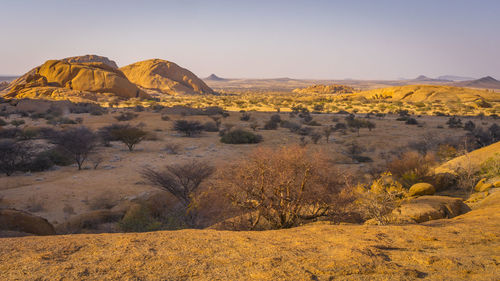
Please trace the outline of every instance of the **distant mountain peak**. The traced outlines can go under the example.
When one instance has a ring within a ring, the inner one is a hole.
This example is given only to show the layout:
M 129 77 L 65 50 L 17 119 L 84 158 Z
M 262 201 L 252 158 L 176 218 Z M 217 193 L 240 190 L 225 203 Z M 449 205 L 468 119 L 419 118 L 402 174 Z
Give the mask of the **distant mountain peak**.
M 500 82 L 494 78 L 490 76 L 485 76 L 487 77 L 483 77 L 477 80 L 477 81 L 488 82 Z
M 205 80 L 218 81 L 222 81 L 227 79 L 225 79 L 220 77 L 214 74 L 212 74 L 206 78 L 205 79 Z

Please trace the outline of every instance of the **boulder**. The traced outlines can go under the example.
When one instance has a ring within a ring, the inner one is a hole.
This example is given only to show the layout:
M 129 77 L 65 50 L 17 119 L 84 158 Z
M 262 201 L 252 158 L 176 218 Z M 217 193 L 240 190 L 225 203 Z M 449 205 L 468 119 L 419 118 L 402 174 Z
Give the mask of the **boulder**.
M 52 235 L 56 234 L 54 227 L 45 219 L 41 217 L 33 215 L 29 213 L 22 211 L 11 209 L 0 209 L 0 230 L 9 231 L 13 231 L 33 234 L 38 235 Z
M 183 68 L 172 62 L 159 59 L 152 59 L 139 62 L 120 68 L 120 69 L 130 81 L 141 87 L 152 90 L 158 91 L 161 93 L 170 95 L 185 94 L 191 95 L 196 94 L 213 94 L 213 90 L 194 74 L 188 70 Z
M 428 195 L 432 195 L 435 193 L 435 189 L 434 186 L 428 183 L 418 183 L 411 186 L 408 193 L 408 196 L 417 196 Z
M 395 209 L 392 213 L 392 220 L 397 223 L 419 223 L 431 220 L 447 218 L 451 218 L 468 212 L 470 209 L 461 199 L 457 198 L 442 196 L 420 196 L 422 197 L 415 198 Z

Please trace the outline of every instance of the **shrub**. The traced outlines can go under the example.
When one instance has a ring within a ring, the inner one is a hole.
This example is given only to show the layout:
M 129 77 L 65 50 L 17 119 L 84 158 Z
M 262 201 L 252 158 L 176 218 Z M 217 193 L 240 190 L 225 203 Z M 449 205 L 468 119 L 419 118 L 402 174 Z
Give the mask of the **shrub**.
M 405 187 L 408 188 L 414 184 L 420 182 L 426 181 L 431 176 L 432 170 L 431 168 L 435 165 L 435 158 L 433 154 L 429 153 L 425 155 L 422 155 L 415 151 L 409 151 L 402 154 L 388 163 L 388 169 L 396 179 L 399 182 Z
M 7 123 L 4 119 L 0 118 L 0 126 L 4 126 L 8 124 Z
M 455 116 L 451 116 L 446 123 L 447 124 L 449 128 L 460 128 L 462 127 L 462 123 L 461 119 Z
M 116 130 L 130 127 L 130 125 L 126 124 L 111 124 L 113 125 L 103 127 L 98 130 L 97 133 L 101 141 L 104 146 L 110 146 L 110 142 L 113 141 L 118 141 L 118 140 L 112 133 L 113 130 Z
M 310 137 L 313 143 L 315 144 L 319 143 L 318 142 L 322 137 L 322 135 L 316 132 L 315 132 L 311 134 Z
M 414 118 L 410 118 L 412 117 L 408 118 L 407 118 L 405 122 L 408 125 L 417 125 L 419 124 L 417 120 Z
M 365 219 L 374 219 L 379 225 L 388 224 L 391 220 L 390 215 L 393 210 L 400 205 L 404 198 L 406 193 L 399 182 L 393 180 L 390 173 L 386 173 L 381 175 L 378 179 L 374 180 L 369 186 L 359 185 L 356 189 L 357 198 L 355 202 Z
M 169 154 L 178 154 L 180 149 L 181 148 L 179 144 L 175 143 L 168 143 L 167 145 L 166 143 L 164 150 Z
M 281 127 L 289 129 L 292 132 L 296 132 L 302 127 L 301 124 L 294 122 L 286 120 L 281 122 Z
M 210 132 L 218 132 L 219 130 L 219 129 L 216 123 L 211 121 L 206 122 L 203 126 L 205 131 Z
M 81 170 L 83 164 L 91 152 L 95 149 L 97 141 L 97 135 L 85 127 L 79 127 L 66 130 L 59 133 L 54 140 L 57 145 L 72 155 L 78 166 L 78 169 Z
M 139 205 L 134 205 L 127 211 L 125 215 L 118 224 L 119 228 L 124 232 L 140 232 L 153 231 L 161 229 L 161 222 L 157 221 L 152 217 L 150 209 L 144 203 Z
M 157 171 L 150 168 L 145 168 L 141 173 L 144 178 L 151 184 L 165 190 L 174 196 L 183 206 L 186 213 L 192 205 L 193 194 L 197 191 L 201 184 L 213 174 L 216 168 L 204 162 L 193 160 L 189 162 L 181 164 L 167 165 L 165 169 L 161 171 Z M 186 218 L 188 224 L 193 225 L 195 220 L 193 216 L 188 215 Z
M 346 147 L 342 152 L 345 155 L 350 158 L 354 162 L 362 162 L 358 159 L 364 160 L 366 159 L 362 157 L 361 154 L 366 151 L 366 148 L 353 141 L 354 142 L 349 143 Z M 364 162 L 368 162 L 370 161 L 366 161 Z
M 26 142 L 17 142 L 13 140 L 0 140 L 0 172 L 4 173 L 8 176 L 12 175 L 16 171 L 20 171 L 25 170 L 28 165 L 32 155 L 32 149 L 30 144 Z
M 266 122 L 263 128 L 265 130 L 276 130 L 278 128 L 278 124 L 280 124 L 271 120 L 270 120 Z
M 174 130 L 185 135 L 187 137 L 191 137 L 199 134 L 204 128 L 198 121 L 177 120 L 174 124 Z
M 168 115 L 164 114 L 161 115 L 161 120 L 166 121 L 170 121 L 170 117 Z
M 276 149 L 258 149 L 251 154 L 248 159 L 235 163 L 222 171 L 217 178 L 216 184 L 230 199 L 237 208 L 248 217 L 247 229 L 255 229 L 262 220 L 269 223 L 271 228 L 276 229 L 296 226 L 304 221 L 326 216 L 335 211 L 343 201 L 341 194 L 343 187 L 339 172 L 320 157 L 316 155 L 311 155 L 303 148 L 295 147 Z
M 472 131 L 476 128 L 475 123 L 469 120 L 470 121 L 467 121 L 464 125 L 464 130 L 472 132 Z
M 135 146 L 136 145 L 141 142 L 147 137 L 148 133 L 136 127 L 123 127 L 125 128 L 116 129 L 112 130 L 111 133 L 112 137 L 117 140 L 122 142 L 123 143 L 128 147 L 129 151 L 133 151 L 133 150 Z
M 0 139 L 4 139 L 2 138 L 9 139 L 13 139 L 17 137 L 21 134 L 21 130 L 18 128 L 0 128 Z
M 115 116 L 115 119 L 119 121 L 129 121 L 134 119 L 138 117 L 138 114 L 137 114 L 130 112 L 124 112 L 117 116 Z
M 240 117 L 240 120 L 243 121 L 249 121 L 251 117 L 251 115 L 247 113 L 244 112 Z
M 224 134 L 220 140 L 222 143 L 231 144 L 251 144 L 258 143 L 262 141 L 262 136 L 255 134 L 251 132 L 240 129 L 230 131 Z

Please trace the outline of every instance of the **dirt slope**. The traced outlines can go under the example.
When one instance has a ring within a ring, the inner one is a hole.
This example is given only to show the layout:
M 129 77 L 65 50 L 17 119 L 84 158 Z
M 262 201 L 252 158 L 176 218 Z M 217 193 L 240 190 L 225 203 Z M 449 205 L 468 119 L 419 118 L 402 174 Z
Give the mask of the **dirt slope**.
M 497 280 L 500 273 L 500 191 L 487 198 L 489 202 L 480 208 L 449 220 L 439 220 L 419 225 L 395 226 L 341 225 L 314 224 L 287 230 L 255 232 L 236 232 L 209 230 L 187 230 L 144 233 L 5 238 L 0 240 L 0 270 L 6 280 L 182 280 L 413 280 L 419 278 L 430 280 Z

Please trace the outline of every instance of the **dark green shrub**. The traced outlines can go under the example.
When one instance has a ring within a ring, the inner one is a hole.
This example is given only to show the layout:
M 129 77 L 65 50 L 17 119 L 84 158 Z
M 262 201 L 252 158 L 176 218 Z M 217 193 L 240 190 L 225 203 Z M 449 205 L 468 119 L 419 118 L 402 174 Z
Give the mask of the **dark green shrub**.
M 223 135 L 221 139 L 219 140 L 223 143 L 230 144 L 252 144 L 261 142 L 263 138 L 262 137 L 261 135 L 255 134 L 251 132 L 240 129 L 235 129 L 237 130 L 230 131 Z

